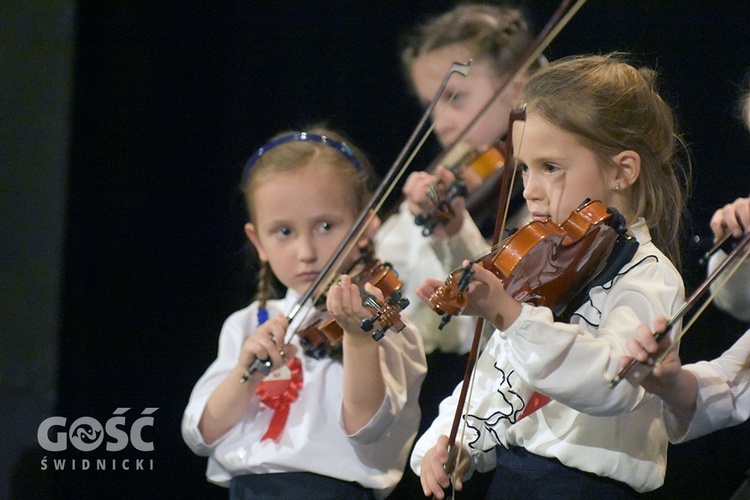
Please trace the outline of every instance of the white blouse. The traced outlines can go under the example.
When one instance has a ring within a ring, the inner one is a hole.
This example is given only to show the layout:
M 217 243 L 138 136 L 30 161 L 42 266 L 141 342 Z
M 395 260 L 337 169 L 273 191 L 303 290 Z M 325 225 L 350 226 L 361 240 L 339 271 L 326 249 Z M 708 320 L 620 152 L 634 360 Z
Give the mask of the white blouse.
M 684 289 L 681 277 L 669 260 L 653 245 L 643 219 L 629 227 L 640 243 L 637 253 L 612 281 L 592 289 L 588 299 L 574 314 L 569 323 L 555 322 L 550 309 L 524 304 L 519 318 L 504 332 L 496 330 L 478 361 L 469 407 L 467 430 L 462 440 L 471 452 L 474 467 L 483 472 L 495 468 L 495 446 L 520 446 L 537 455 L 558 458 L 564 465 L 627 483 L 638 492 L 652 491 L 662 485 L 665 475 L 668 442 L 659 399 L 637 386 L 624 382 L 611 389 L 610 382 L 620 371 L 619 359 L 628 353 L 626 343 L 641 323 L 651 323 L 657 315 L 671 316 L 684 302 Z M 439 416 L 417 443 L 411 457 L 412 468 L 419 474 L 422 459 L 440 435 L 449 435 L 460 389 L 460 384 L 451 396 L 441 403 Z M 523 419 L 518 419 L 535 389 L 553 398 L 547 405 Z
M 347 435 L 341 423 L 343 391 L 343 365 L 328 358 L 318 360 L 302 354 L 301 347 L 297 356 L 303 364 L 303 384 L 297 400 L 292 403 L 285 428 L 278 441 L 260 439 L 268 428 L 274 412 L 255 398 L 244 418 L 215 443 L 207 444 L 198 429 L 198 424 L 210 394 L 236 365 L 241 346 L 246 337 L 258 327 L 258 303 L 233 313 L 226 321 L 220 334 L 218 356 L 195 385 L 184 413 L 182 424 L 183 439 L 195 454 L 209 457 L 206 475 L 209 481 L 227 487 L 232 477 L 237 475 L 300 471 L 305 471 L 358 483 L 374 490 L 378 498 L 384 498 L 400 480 L 410 447 L 415 437 L 420 420 L 419 391 L 427 368 L 420 333 L 406 317 L 402 316 L 407 327 L 399 333 L 390 331 L 379 341 L 381 362 L 386 384 L 386 395 L 381 407 L 371 421 L 355 435 Z M 291 291 L 283 300 L 269 301 L 266 306 L 271 317 L 280 312 L 288 314 L 298 297 Z M 296 334 L 291 342 L 300 347 Z

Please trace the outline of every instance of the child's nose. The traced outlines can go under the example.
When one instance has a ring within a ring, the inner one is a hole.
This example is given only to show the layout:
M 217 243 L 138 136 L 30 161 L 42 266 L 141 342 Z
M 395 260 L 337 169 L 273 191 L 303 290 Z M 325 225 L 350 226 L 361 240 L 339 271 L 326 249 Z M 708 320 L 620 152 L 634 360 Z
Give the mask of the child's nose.
M 542 189 L 540 184 L 537 180 L 536 176 L 528 172 L 523 178 L 524 188 L 523 194 L 524 198 L 528 200 L 537 199 L 541 198 L 542 194 Z
M 317 252 L 315 244 L 314 239 L 310 237 L 303 237 L 305 238 L 300 238 L 298 250 L 299 259 L 306 262 L 310 262 L 315 260 L 317 256 Z

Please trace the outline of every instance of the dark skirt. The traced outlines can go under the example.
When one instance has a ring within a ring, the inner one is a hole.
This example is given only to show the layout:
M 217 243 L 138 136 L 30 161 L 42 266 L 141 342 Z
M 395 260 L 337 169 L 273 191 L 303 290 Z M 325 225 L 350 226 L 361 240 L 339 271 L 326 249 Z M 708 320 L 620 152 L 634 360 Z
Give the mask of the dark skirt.
M 563 465 L 559 460 L 535 455 L 520 447 L 513 447 L 507 449 L 499 445 L 496 449 L 497 465 L 486 499 L 520 499 L 524 500 L 537 499 L 600 499 L 613 500 L 638 498 L 638 494 L 627 484 Z
M 231 479 L 229 496 L 230 500 L 280 500 L 284 499 L 295 500 L 303 499 L 328 500 L 350 499 L 357 500 L 371 500 L 375 498 L 371 489 L 366 488 L 355 482 L 348 482 L 329 477 L 307 472 L 291 472 L 285 473 L 253 474 L 238 476 Z

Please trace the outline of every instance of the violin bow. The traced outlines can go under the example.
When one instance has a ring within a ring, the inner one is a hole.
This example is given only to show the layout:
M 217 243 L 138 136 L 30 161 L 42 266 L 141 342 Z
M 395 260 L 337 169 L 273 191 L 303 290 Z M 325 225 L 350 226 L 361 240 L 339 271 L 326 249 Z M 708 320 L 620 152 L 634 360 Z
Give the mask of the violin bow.
M 471 62 L 463 63 L 453 63 L 451 67 L 446 74 L 436 94 L 407 141 L 373 195 L 341 242 L 306 291 L 297 301 L 286 318 L 290 325 L 305 305 L 312 297 L 319 298 L 332 282 L 339 271 L 344 259 L 354 248 L 357 242 L 364 232 L 398 182 L 410 165 L 418 149 L 426 140 L 428 132 L 419 137 L 430 117 L 451 76 L 455 73 L 464 76 L 468 74 Z M 265 374 L 269 374 L 272 366 L 271 360 L 262 360 L 256 358 L 242 376 L 241 381 L 245 383 L 254 372 L 259 371 Z M 284 339 L 287 344 L 295 331 L 290 331 Z M 411 151 L 411 156 L 407 157 Z
M 512 82 L 529 69 L 557 35 L 584 4 L 586 0 L 579 0 L 571 7 L 572 0 L 563 0 L 535 41 L 505 81 L 454 142 L 446 154 L 461 143 L 477 123 L 488 111 L 493 104 L 508 91 Z M 445 471 L 452 475 L 459 460 L 462 447 L 459 442 L 458 451 L 454 449 L 459 428 L 463 419 L 465 430 L 466 420 L 463 413 L 468 412 L 467 396 L 473 383 L 473 379 L 484 322 L 484 318 L 478 317 L 475 328 L 464 377 L 448 442 L 449 458 L 445 466 Z M 515 171 L 515 160 L 513 156 L 512 137 L 512 126 L 514 121 L 519 119 L 517 113 L 525 112 L 525 108 L 510 113 L 508 136 L 506 143 L 506 167 L 503 172 L 498 203 L 497 217 L 493 237 L 492 246 L 496 246 L 504 230 L 507 217 L 507 208 L 510 203 L 509 194 L 512 175 Z
M 735 264 L 723 277 L 719 284 L 720 289 L 750 255 L 750 232 L 742 237 L 734 248 L 709 276 L 701 283 L 680 308 L 669 320 L 664 330 L 653 335 L 654 339 L 658 342 L 666 336 L 670 331 L 702 297 L 710 287 L 733 261 L 738 260 Z M 649 358 L 645 363 L 641 363 L 633 358 L 610 383 L 611 388 L 615 387 L 632 372 L 635 380 L 639 380 L 647 375 L 647 370 L 635 371 L 640 367 L 650 368 L 661 362 L 702 313 L 715 297 L 717 292 L 713 292 L 691 318 L 690 322 L 680 331 L 672 345 L 667 349 L 656 359 Z

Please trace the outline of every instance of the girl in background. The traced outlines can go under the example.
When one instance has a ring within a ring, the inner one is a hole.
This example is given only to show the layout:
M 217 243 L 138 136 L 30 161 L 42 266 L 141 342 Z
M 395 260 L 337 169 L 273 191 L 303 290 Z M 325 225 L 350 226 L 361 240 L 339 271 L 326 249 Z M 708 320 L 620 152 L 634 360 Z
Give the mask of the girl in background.
M 410 316 L 423 334 L 429 369 L 420 398 L 423 415 L 422 432 L 437 415 L 438 406 L 462 376 L 467 362 L 474 329 L 473 318 L 456 318 L 443 329 L 438 329 L 440 318 L 416 296 L 415 290 L 426 278 L 448 273 L 459 266 L 464 258 L 483 252 L 491 235 L 496 215 L 496 203 L 475 203 L 470 215 L 466 210 L 464 198 L 458 197 L 453 204 L 455 217 L 446 225 L 438 225 L 429 237 L 422 236 L 422 227 L 415 225 L 415 215 L 422 213 L 428 202 L 426 192 L 439 178 L 448 185 L 456 178 L 444 168 L 438 167 L 435 173 L 415 172 L 408 177 L 403 189 L 405 199 L 397 213 L 386 220 L 376 236 L 377 253 L 399 270 L 405 293 L 411 301 Z M 433 113 L 434 130 L 442 148 L 449 147 L 503 84 L 534 40 L 528 24 L 519 10 L 511 7 L 472 4 L 459 6 L 416 27 L 404 38 L 405 44 L 401 54 L 404 71 L 414 94 L 426 107 L 432 100 L 453 62 L 473 61 L 468 77 L 453 75 Z M 472 129 L 465 141 L 470 147 L 479 149 L 496 144 L 506 137 L 509 113 L 514 100 L 527 79 L 526 75 L 513 82 L 510 89 Z M 484 180 L 465 177 L 470 201 L 477 195 L 496 199 L 501 170 Z M 520 189 L 514 199 L 514 218 L 510 225 L 517 227 L 529 220 Z M 484 237 L 476 225 L 483 229 Z
M 462 377 L 467 363 L 475 326 L 474 318 L 458 317 L 439 330 L 440 318 L 416 296 L 415 290 L 426 278 L 447 274 L 460 265 L 464 257 L 476 255 L 484 250 L 492 233 L 496 216 L 496 201 L 501 169 L 483 179 L 468 174 L 463 177 L 468 191 L 467 198 L 459 197 L 452 203 L 454 217 L 446 224 L 438 224 L 430 236 L 424 236 L 414 217 L 430 206 L 426 191 L 440 179 L 447 187 L 456 180 L 453 174 L 439 165 L 434 172 L 416 171 L 408 177 L 403 188 L 404 201 L 392 216 L 385 220 L 375 239 L 378 255 L 395 265 L 404 284 L 404 292 L 411 302 L 409 314 L 422 333 L 427 357 L 428 370 L 420 396 L 422 419 L 419 434 L 423 433 L 438 414 L 438 406 Z M 453 63 L 472 61 L 468 76 L 452 75 L 432 115 L 435 135 L 442 149 L 450 147 L 511 75 L 514 67 L 524 55 L 534 40 L 529 24 L 518 9 L 507 6 L 464 4 L 429 19 L 404 35 L 401 54 L 402 66 L 412 92 L 423 106 L 427 106 L 433 99 Z M 515 81 L 504 95 L 472 129 L 464 141 L 467 146 L 477 150 L 498 144 L 507 134 L 508 117 L 514 100 L 527 78 L 525 74 Z M 404 498 L 415 498 L 421 494 L 419 479 L 408 469 L 396 493 Z M 529 220 L 520 189 L 513 196 L 511 226 L 518 227 Z M 489 483 L 476 477 L 468 494 L 481 496 Z

